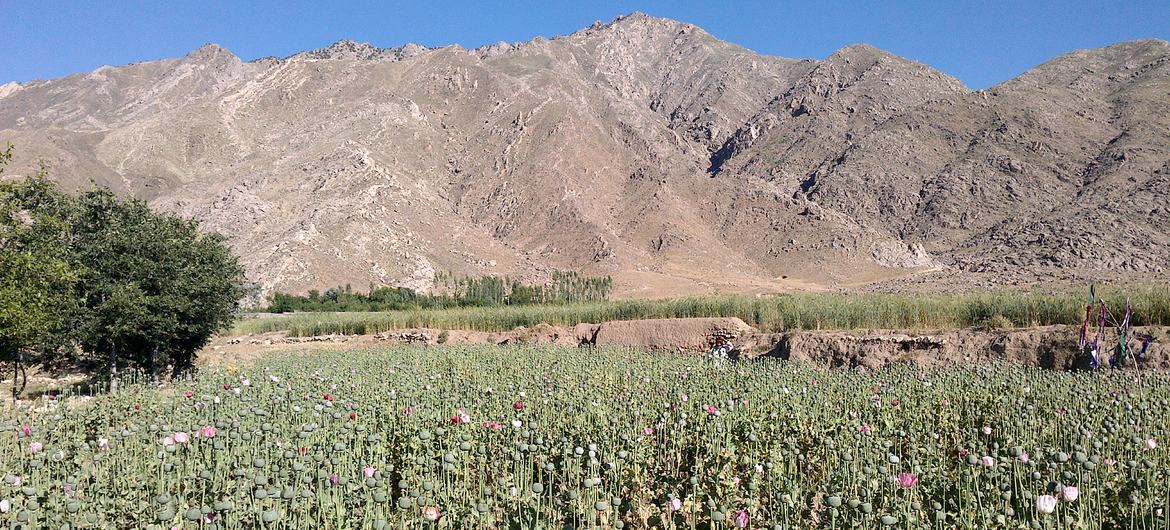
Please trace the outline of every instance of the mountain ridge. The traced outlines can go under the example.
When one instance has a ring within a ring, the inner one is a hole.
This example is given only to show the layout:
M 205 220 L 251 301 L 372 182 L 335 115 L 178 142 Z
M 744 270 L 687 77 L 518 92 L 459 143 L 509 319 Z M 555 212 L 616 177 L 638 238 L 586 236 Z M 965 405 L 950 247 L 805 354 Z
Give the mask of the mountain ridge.
M 31 170 L 40 156 L 67 189 L 101 184 L 202 221 L 207 228 L 230 234 L 252 277 L 267 290 L 302 291 L 338 283 L 404 285 L 425 290 L 436 272 L 513 275 L 538 280 L 558 268 L 615 276 L 619 296 L 656 296 L 722 291 L 767 292 L 789 289 L 979 288 L 994 285 L 1079 281 L 1089 278 L 1165 278 L 1170 249 L 1163 183 L 1170 179 L 1170 44 L 1153 38 L 1063 54 L 997 86 L 975 91 L 936 69 L 864 44 L 848 46 L 820 61 L 766 56 L 716 38 L 695 25 L 636 13 L 565 35 L 463 49 L 457 46 L 383 48 L 347 40 L 279 59 L 244 61 L 219 45 L 207 44 L 180 58 L 108 67 L 55 80 L 0 85 L 0 139 L 19 145 L 13 175 Z

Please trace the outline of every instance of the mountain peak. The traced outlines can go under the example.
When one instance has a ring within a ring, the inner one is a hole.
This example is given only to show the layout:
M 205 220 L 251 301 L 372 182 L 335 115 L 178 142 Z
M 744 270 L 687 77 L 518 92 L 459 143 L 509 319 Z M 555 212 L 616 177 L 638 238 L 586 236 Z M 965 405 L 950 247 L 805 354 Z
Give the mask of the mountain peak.
M 428 50 L 428 48 L 414 43 L 408 43 L 396 48 L 379 48 L 369 43 L 356 41 L 349 39 L 341 39 L 324 48 L 298 53 L 291 58 L 314 60 L 380 60 L 384 59 L 399 60 L 415 56 Z
M 1141 39 L 1120 42 L 1106 47 L 1076 50 L 1057 56 L 1018 76 L 997 86 L 1004 88 L 1036 86 L 1050 87 L 1054 86 L 1076 88 L 1080 90 L 1113 90 L 1117 85 L 1153 72 L 1161 72 L 1165 76 L 1170 58 L 1170 42 L 1158 39 Z
M 196 49 L 184 57 L 184 59 L 199 62 L 209 62 L 224 59 L 238 59 L 231 51 L 214 43 L 207 43 Z
M 686 28 L 697 28 L 692 25 L 672 19 L 652 16 L 638 10 L 629 14 L 616 17 L 607 24 L 597 20 L 591 25 L 572 34 L 571 36 L 592 35 L 609 32 L 623 33 L 636 32 L 652 32 L 671 33 Z

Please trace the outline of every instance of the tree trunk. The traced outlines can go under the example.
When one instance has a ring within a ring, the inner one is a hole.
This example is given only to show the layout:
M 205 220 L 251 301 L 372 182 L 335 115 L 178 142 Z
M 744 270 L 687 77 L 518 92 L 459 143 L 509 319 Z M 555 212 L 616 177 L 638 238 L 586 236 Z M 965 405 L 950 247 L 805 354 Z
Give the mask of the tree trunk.
M 109 367 L 110 377 L 110 393 L 115 394 L 118 389 L 118 382 L 117 355 L 116 344 L 112 339 L 110 342 L 110 357 L 109 361 L 110 365 Z
M 27 386 L 27 371 L 24 365 L 24 353 L 22 349 L 17 349 L 14 356 L 14 374 L 12 390 L 12 396 L 14 403 L 18 401 L 20 395 Z
M 156 361 L 158 348 L 156 344 L 151 350 L 148 359 L 148 366 L 150 375 L 150 379 L 151 383 L 155 383 L 157 380 L 157 368 Z

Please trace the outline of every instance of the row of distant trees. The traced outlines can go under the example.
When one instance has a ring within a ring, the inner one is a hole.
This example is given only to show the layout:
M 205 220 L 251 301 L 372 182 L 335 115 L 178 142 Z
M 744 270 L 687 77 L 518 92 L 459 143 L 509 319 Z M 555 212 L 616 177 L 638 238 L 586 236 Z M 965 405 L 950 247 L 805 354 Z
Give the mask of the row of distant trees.
M 438 309 L 458 307 L 487 307 L 508 305 L 557 304 L 606 301 L 612 289 L 612 279 L 608 277 L 592 277 L 573 272 L 555 271 L 549 283 L 536 285 L 505 277 L 489 276 L 473 277 L 442 273 L 435 276 L 435 293 L 425 294 L 403 287 L 388 287 L 376 288 L 372 286 L 364 293 L 353 290 L 351 286 L 329 288 L 323 292 L 311 289 L 307 295 L 295 295 L 278 291 L 270 295 L 267 311 L 275 313 L 298 312 L 379 311 L 413 309 Z
M 219 235 L 200 233 L 197 221 L 154 211 L 137 199 L 120 199 L 107 189 L 97 189 L 74 195 L 64 193 L 48 180 L 43 169 L 38 175 L 15 181 L 0 181 L 0 359 L 14 367 L 14 396 L 23 390 L 29 365 L 49 367 L 81 363 L 99 363 L 108 369 L 114 387 L 120 369 L 139 369 L 154 376 L 167 369 L 176 375 L 192 367 L 196 352 L 205 345 L 213 333 L 231 324 L 246 289 L 244 269 Z M 0 174 L 12 157 L 12 146 L 0 153 Z

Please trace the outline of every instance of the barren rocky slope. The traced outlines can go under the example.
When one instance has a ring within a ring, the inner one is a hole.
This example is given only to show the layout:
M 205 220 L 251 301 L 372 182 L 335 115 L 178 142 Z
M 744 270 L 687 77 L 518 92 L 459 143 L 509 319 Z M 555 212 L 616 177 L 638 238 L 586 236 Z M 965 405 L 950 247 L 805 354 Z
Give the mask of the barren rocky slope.
M 428 286 L 436 270 L 540 277 L 554 267 L 615 276 L 620 295 L 664 295 L 719 290 L 762 291 L 784 288 L 951 286 L 1116 277 L 1167 278 L 1170 260 L 1170 44 L 1153 39 L 1063 55 L 999 86 L 975 93 L 939 71 L 865 45 L 846 47 L 822 61 L 767 57 L 719 40 L 693 25 L 636 14 L 566 36 L 466 50 L 455 46 L 431 49 L 412 44 L 385 49 L 348 41 L 285 58 L 246 62 L 212 44 L 182 58 L 111 67 L 54 80 L 0 85 L 0 140 L 18 145 L 17 175 L 45 160 L 67 188 L 100 184 L 204 221 L 207 228 L 229 234 L 254 279 L 266 287 L 298 291 L 340 283 Z

